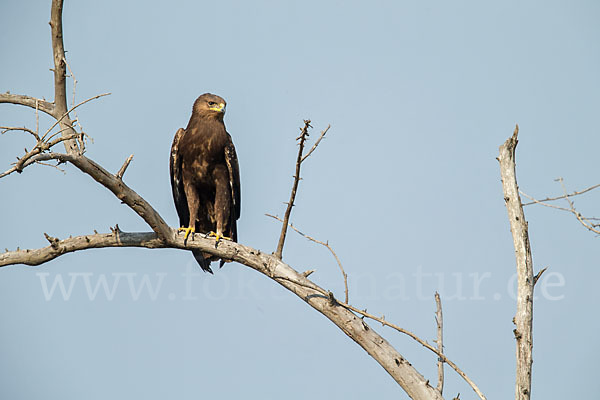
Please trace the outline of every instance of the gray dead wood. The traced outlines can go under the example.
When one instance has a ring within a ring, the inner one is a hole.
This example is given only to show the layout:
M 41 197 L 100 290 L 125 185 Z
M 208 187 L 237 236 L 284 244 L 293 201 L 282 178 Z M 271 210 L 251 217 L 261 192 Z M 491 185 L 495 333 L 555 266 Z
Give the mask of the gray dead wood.
M 532 354 L 533 338 L 532 333 L 534 280 L 533 271 L 533 265 L 528 230 L 528 224 L 525 218 L 521 201 L 519 194 L 516 176 L 515 151 L 518 141 L 518 125 L 513 134 L 499 149 L 499 160 L 505 203 L 508 214 L 515 251 L 518 287 L 517 292 L 517 310 L 514 319 L 515 328 L 514 333 L 516 340 L 516 400 L 529 400 L 531 388 Z

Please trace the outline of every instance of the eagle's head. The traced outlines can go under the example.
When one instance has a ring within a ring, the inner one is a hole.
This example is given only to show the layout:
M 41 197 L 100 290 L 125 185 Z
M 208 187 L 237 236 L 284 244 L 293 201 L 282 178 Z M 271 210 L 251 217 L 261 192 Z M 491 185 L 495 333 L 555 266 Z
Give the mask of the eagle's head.
M 196 99 L 193 108 L 193 112 L 204 118 L 211 118 L 218 119 L 222 120 L 226 110 L 226 103 L 224 99 L 219 96 L 209 93 L 205 93 Z

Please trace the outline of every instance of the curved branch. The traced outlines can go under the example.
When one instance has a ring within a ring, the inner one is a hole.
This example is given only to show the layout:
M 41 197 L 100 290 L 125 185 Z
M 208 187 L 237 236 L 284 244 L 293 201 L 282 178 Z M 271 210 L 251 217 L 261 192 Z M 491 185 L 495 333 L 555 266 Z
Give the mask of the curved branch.
M 433 400 L 442 400 L 441 396 L 415 368 L 383 338 L 352 312 L 329 298 L 327 292 L 274 256 L 265 254 L 255 249 L 228 241 L 221 241 L 215 248 L 215 239 L 198 236 L 184 244 L 183 235 L 173 237 L 168 243 L 159 239 L 156 233 L 126 233 L 116 229 L 113 233 L 80 236 L 63 240 L 53 240 L 50 246 L 36 250 L 22 250 L 0 254 L 0 266 L 18 263 L 37 265 L 67 253 L 88 248 L 111 247 L 129 247 L 199 249 L 223 258 L 238 262 L 251 268 L 276 281 L 299 297 L 330 320 L 378 362 L 407 393 L 412 399 Z
M 442 351 L 439 351 L 434 347 L 413 333 L 399 326 L 387 321 L 382 317 L 378 317 L 348 304 L 339 303 L 344 307 L 362 316 L 378 322 L 410 337 L 426 348 L 434 353 L 458 373 L 469 385 L 482 400 L 486 400 L 485 396 L 474 382 L 453 362 L 444 355 Z
M 69 162 L 83 172 L 108 189 L 120 200 L 132 209 L 158 234 L 160 239 L 167 242 L 171 240 L 173 236 L 172 230 L 164 220 L 153 207 L 120 179 L 107 171 L 101 166 L 92 160 L 84 156 L 50 152 L 35 155 L 22 164 L 22 169 L 34 163 L 41 161 L 56 160 L 60 162 Z M 15 167 L 1 175 L 0 177 L 14 171 Z
M 54 104 L 47 101 L 28 96 L 15 94 L 5 93 L 0 93 L 0 103 L 4 103 L 27 106 L 33 109 L 38 109 L 51 116 L 55 118 L 55 108 Z
M 135 247 L 158 248 L 165 247 L 164 242 L 159 239 L 156 233 L 152 232 L 142 233 L 128 233 L 117 231 L 111 233 L 87 235 L 73 237 L 63 240 L 53 240 L 50 246 L 38 249 L 30 250 L 19 250 L 0 254 L 0 267 L 18 264 L 23 264 L 33 266 L 37 266 L 52 260 L 64 254 L 86 249 L 112 247 Z

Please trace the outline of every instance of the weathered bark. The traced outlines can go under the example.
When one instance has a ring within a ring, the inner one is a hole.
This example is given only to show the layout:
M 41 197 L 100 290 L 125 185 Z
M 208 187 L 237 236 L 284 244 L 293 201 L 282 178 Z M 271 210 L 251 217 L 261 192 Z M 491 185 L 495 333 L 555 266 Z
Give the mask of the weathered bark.
M 178 235 L 171 229 L 171 237 L 166 241 L 159 239 L 156 233 L 127 233 L 116 229 L 111 233 L 87 235 L 60 240 L 48 237 L 51 245 L 43 249 L 14 251 L 0 254 L 0 266 L 19 263 L 33 265 L 38 265 L 67 253 L 89 248 L 112 247 L 180 248 L 185 249 L 196 248 L 223 258 L 235 261 L 252 268 L 272 279 L 295 294 L 330 320 L 378 362 L 407 393 L 412 399 L 423 400 L 442 400 L 443 398 L 415 368 L 382 337 L 360 318 L 334 301 L 329 293 L 309 280 L 276 257 L 231 241 L 223 241 L 215 248 L 215 240 L 198 235 L 192 240 L 188 239 L 184 244 L 183 235 Z
M 33 109 L 37 109 L 55 118 L 55 113 L 54 104 L 51 103 L 44 100 L 24 95 L 13 94 L 9 93 L 0 93 L 0 103 L 6 103 L 25 106 L 29 107 Z
M 516 180 L 515 150 L 517 145 L 518 125 L 512 136 L 499 149 L 499 159 L 505 201 L 515 249 L 518 288 L 517 295 L 517 310 L 514 319 L 515 328 L 514 333 L 516 340 L 516 400 L 530 400 L 531 387 L 532 355 L 533 338 L 532 333 L 533 309 L 533 294 L 534 286 L 533 265 L 528 232 L 528 225 L 525 218 Z
M 77 133 L 73 127 L 73 123 L 68 114 L 66 91 L 66 72 L 67 68 L 63 40 L 62 17 L 63 0 L 53 0 L 51 8 L 51 17 L 50 24 L 52 32 L 52 42 L 54 65 L 54 87 L 55 91 L 54 106 L 54 115 L 59 120 L 62 137 L 75 137 Z M 64 140 L 64 144 L 67 154 L 80 154 L 83 150 L 78 144 L 76 139 Z

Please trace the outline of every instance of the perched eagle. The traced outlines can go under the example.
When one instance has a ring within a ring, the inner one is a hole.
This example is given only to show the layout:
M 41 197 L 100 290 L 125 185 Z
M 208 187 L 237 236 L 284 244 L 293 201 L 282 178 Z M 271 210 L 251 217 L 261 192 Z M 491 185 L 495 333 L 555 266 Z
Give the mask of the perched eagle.
M 217 242 L 221 239 L 237 240 L 237 229 L 236 222 L 240 215 L 240 186 L 239 167 L 236 153 L 231 137 L 226 130 L 223 120 L 226 106 L 225 100 L 217 95 L 206 93 L 197 98 L 193 106 L 191 118 L 185 130 L 180 128 L 175 135 L 171 149 L 170 160 L 170 175 L 173 196 L 180 222 L 179 231 L 184 231 L 186 240 L 190 233 L 198 232 L 215 237 Z M 219 259 L 209 254 L 196 250 L 192 250 L 194 256 L 203 270 L 212 273 L 210 263 Z M 226 261 L 221 260 L 220 267 Z

